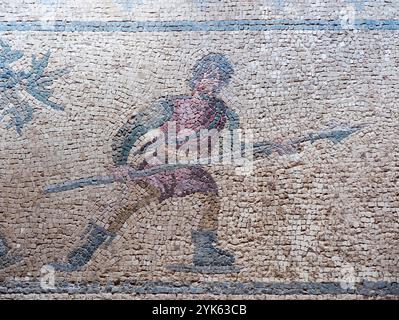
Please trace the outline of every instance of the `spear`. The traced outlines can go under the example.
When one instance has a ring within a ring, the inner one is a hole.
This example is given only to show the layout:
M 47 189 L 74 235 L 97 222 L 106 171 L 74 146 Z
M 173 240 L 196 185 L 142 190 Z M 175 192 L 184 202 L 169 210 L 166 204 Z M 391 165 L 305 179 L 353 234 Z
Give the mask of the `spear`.
M 307 142 L 313 143 L 319 140 L 329 140 L 335 144 L 339 143 L 346 138 L 366 126 L 365 124 L 355 126 L 337 126 L 330 129 L 322 130 L 316 133 L 309 133 L 297 139 L 289 140 L 286 144 L 270 142 L 269 141 L 254 143 L 252 150 L 253 154 L 256 159 L 270 156 L 274 151 L 280 155 L 291 154 L 296 152 L 300 144 Z M 118 178 L 113 175 L 108 175 L 104 176 L 98 176 L 86 178 L 49 185 L 43 188 L 44 194 L 67 191 L 88 186 L 109 184 L 117 182 L 123 182 L 124 178 Z M 150 176 L 162 172 L 172 171 L 177 169 L 198 166 L 204 166 L 216 163 L 220 161 L 221 157 L 209 158 L 205 159 L 209 164 L 178 163 L 174 164 L 167 164 L 141 170 L 132 170 L 129 174 L 130 179 L 135 180 Z M 245 145 L 244 144 L 238 152 L 241 155 Z M 229 156 L 233 155 L 230 152 Z

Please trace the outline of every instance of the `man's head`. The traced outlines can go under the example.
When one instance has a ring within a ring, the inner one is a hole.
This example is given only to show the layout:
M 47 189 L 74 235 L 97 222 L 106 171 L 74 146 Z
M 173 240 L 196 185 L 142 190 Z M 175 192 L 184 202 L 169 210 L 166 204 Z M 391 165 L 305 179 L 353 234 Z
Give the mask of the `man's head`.
M 190 88 L 201 93 L 210 94 L 217 94 L 224 86 L 228 84 L 234 72 L 233 68 L 231 64 L 227 58 L 223 55 L 219 54 L 209 54 L 198 60 L 193 69 L 193 73 L 192 77 L 189 82 Z

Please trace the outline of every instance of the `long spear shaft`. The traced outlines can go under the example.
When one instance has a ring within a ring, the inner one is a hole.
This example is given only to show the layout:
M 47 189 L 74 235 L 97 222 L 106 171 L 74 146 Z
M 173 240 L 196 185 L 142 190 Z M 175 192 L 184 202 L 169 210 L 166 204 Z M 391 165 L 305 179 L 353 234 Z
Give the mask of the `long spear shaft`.
M 341 127 L 330 130 L 324 130 L 317 133 L 308 134 L 298 139 L 289 141 L 286 145 L 277 143 L 267 142 L 262 142 L 254 144 L 252 151 L 255 158 L 263 157 L 271 155 L 273 151 L 277 151 L 280 155 L 292 153 L 297 148 L 299 144 L 309 141 L 313 143 L 318 140 L 327 139 L 335 143 L 340 142 L 348 136 L 364 127 L 366 125 L 357 125 L 359 126 L 347 127 Z M 106 176 L 98 176 L 70 181 L 49 185 L 43 188 L 43 192 L 47 194 L 66 191 L 88 186 L 109 184 L 125 180 L 122 178 L 117 178 L 111 174 Z M 177 169 L 198 166 L 205 166 L 220 163 L 223 159 L 221 156 L 213 158 L 206 158 L 208 163 L 185 163 L 167 164 L 137 171 L 133 170 L 129 174 L 130 179 L 134 180 L 153 175 L 162 172 L 172 171 Z M 228 154 L 229 157 L 236 155 L 242 155 L 242 151 L 246 148 L 243 144 L 241 148 L 238 152 Z
M 43 188 L 43 193 L 52 193 L 72 190 L 74 189 L 92 185 L 100 185 L 109 184 L 125 180 L 122 178 L 118 179 L 112 175 L 108 175 L 106 176 L 97 176 L 88 178 L 84 178 L 72 181 L 68 181 L 61 183 L 50 185 Z M 201 159 L 211 163 L 207 163 L 199 164 L 198 162 L 192 163 L 185 163 L 167 164 L 154 167 L 147 169 L 139 170 L 135 171 L 133 168 L 129 175 L 130 179 L 134 180 L 153 175 L 157 173 L 171 171 L 181 168 L 184 168 L 198 166 L 206 166 L 224 161 L 222 157 L 215 157 L 213 158 L 209 158 Z M 253 149 L 255 150 L 259 150 L 259 152 L 263 152 L 265 148 L 263 145 Z M 242 149 L 238 152 L 228 154 L 231 156 L 241 154 Z M 272 150 L 266 153 L 271 155 Z

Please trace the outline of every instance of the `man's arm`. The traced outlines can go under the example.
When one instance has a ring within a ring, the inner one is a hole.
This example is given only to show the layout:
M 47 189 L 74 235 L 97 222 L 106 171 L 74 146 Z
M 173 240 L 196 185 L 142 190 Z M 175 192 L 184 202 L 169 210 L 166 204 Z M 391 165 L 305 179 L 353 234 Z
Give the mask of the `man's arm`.
M 113 161 L 116 166 L 126 165 L 130 152 L 140 138 L 151 130 L 155 129 L 159 127 L 170 119 L 173 113 L 173 106 L 171 102 L 167 100 L 161 100 L 150 107 L 130 117 L 126 124 L 119 129 L 113 138 L 112 143 L 112 155 Z

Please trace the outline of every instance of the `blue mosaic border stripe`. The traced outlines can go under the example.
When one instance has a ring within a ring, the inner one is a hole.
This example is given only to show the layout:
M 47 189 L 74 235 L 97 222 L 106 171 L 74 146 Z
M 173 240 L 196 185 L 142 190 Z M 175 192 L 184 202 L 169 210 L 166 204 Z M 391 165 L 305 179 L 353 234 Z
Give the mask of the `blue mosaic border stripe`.
M 356 284 L 354 289 L 344 288 L 338 283 L 334 282 L 303 282 L 281 283 L 274 283 L 252 282 L 248 283 L 234 282 L 205 282 L 197 284 L 189 284 L 149 281 L 138 283 L 124 282 L 118 285 L 111 283 L 104 285 L 97 283 L 71 283 L 65 282 L 57 284 L 57 289 L 42 289 L 39 282 L 35 281 L 9 281 L 0 283 L 0 294 L 43 294 L 47 293 L 90 294 L 112 293 L 133 294 L 203 294 L 226 295 L 259 295 L 263 294 L 278 295 L 333 295 L 346 294 L 368 296 L 399 296 L 399 283 L 395 282 L 377 281 L 364 281 Z
M 56 21 L 48 23 L 37 21 L 26 21 L 0 22 L 0 32 L 11 31 L 38 31 L 63 32 L 156 32 L 223 31 L 258 31 L 281 30 L 330 30 L 337 31 L 344 30 L 339 20 L 283 20 L 232 20 L 210 21 L 126 21 Z M 356 20 L 353 27 L 357 30 L 399 30 L 399 20 L 371 20 L 363 19 L 361 20 Z

